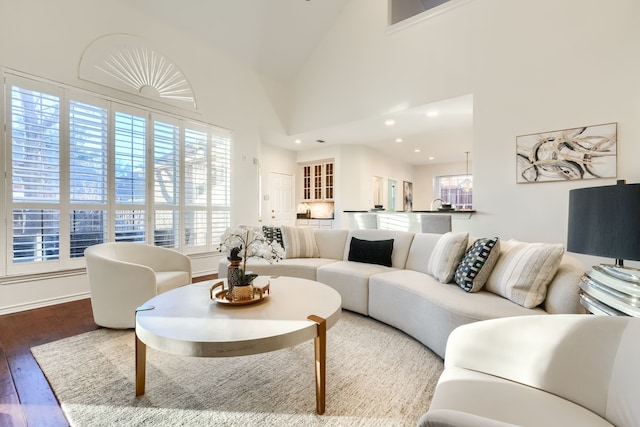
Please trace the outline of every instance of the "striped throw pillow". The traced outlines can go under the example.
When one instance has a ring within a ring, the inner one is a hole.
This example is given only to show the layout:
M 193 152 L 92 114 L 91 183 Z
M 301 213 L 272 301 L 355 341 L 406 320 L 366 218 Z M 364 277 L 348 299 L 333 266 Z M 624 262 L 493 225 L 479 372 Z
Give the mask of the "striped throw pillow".
M 485 289 L 510 300 L 515 303 L 527 308 L 534 308 L 541 304 L 546 297 L 548 285 L 553 279 L 558 269 L 564 253 L 564 246 L 560 244 L 536 243 L 527 243 L 514 240 L 501 241 L 500 256 L 485 285 Z
M 314 230 L 310 228 L 286 226 L 281 227 L 284 242 L 285 254 L 285 258 L 315 258 L 319 257 L 319 251 L 316 244 Z
M 427 268 L 427 272 L 433 276 L 441 283 L 448 283 L 452 281 L 457 267 L 465 252 L 468 242 L 468 232 L 462 232 L 456 233 L 448 232 L 441 236 L 436 244 L 428 262 Z

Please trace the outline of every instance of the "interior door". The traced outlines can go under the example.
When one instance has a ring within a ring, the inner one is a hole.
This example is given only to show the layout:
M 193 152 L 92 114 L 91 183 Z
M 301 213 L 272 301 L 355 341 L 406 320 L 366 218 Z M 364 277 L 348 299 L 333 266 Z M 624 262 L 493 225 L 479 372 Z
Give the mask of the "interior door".
M 275 226 L 288 225 L 294 225 L 295 221 L 294 196 L 294 175 L 272 172 L 270 174 L 270 217 L 268 223 Z

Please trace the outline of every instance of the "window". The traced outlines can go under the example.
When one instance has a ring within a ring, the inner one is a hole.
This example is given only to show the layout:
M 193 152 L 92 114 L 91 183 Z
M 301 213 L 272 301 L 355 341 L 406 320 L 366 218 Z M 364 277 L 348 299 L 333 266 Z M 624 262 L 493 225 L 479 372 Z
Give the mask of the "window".
M 41 272 L 81 266 L 85 248 L 95 244 L 110 241 L 143 242 L 176 249 L 186 253 L 211 252 L 217 249 L 220 236 L 230 224 L 230 132 L 209 125 L 82 93 L 57 85 L 7 74 L 7 127 L 11 140 L 6 146 L 9 201 L 6 214 L 9 218 L 5 232 L 9 239 L 6 273 Z
M 461 188 L 464 181 L 468 179 L 472 180 L 472 176 L 468 175 L 449 175 L 447 176 L 440 176 L 436 177 L 436 186 L 438 197 L 448 203 L 450 203 L 459 209 L 465 209 L 469 210 L 473 209 L 473 190 L 465 191 Z
M 69 172 L 70 214 L 70 258 L 83 258 L 85 248 L 91 245 L 104 242 L 107 237 L 107 163 L 108 111 L 105 105 L 93 105 L 72 99 L 69 103 Z
M 49 93 L 40 90 L 11 87 L 11 143 L 12 227 L 13 246 L 12 263 L 54 260 L 58 259 L 58 250 L 60 207 L 60 99 L 56 92 Z

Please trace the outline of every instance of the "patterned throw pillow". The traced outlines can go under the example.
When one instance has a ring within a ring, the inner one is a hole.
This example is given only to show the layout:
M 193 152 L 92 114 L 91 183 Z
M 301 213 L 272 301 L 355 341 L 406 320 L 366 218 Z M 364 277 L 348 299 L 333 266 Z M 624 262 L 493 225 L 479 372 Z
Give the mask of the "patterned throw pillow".
M 286 226 L 281 227 L 283 236 L 285 251 L 285 258 L 315 258 L 319 257 L 319 251 L 316 244 L 314 230 L 310 228 Z
M 485 285 L 485 289 L 489 291 L 507 298 L 515 303 L 527 308 L 534 308 L 543 302 L 546 297 L 548 285 L 553 279 L 560 265 L 564 252 L 563 244 L 531 243 L 520 242 L 515 240 L 501 241 L 500 256 Z
M 476 292 L 482 289 L 488 278 L 500 254 L 500 245 L 498 237 L 493 238 L 487 238 L 477 239 L 466 252 L 462 260 L 456 270 L 454 277 L 455 281 L 461 288 L 467 292 Z
M 274 241 L 284 248 L 284 244 L 281 227 L 269 226 L 262 226 L 262 230 L 263 234 L 267 240 L 267 241 L 272 242 Z
M 456 233 L 448 232 L 441 236 L 435 246 L 428 263 L 427 268 L 427 272 L 433 276 L 441 283 L 449 283 L 453 278 L 457 267 L 466 250 L 468 239 L 468 232 L 462 232 Z

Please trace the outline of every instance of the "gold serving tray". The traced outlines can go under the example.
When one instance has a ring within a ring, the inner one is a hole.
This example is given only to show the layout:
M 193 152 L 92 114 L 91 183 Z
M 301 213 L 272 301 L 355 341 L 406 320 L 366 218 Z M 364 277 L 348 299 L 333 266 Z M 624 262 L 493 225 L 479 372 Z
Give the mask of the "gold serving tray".
M 224 281 L 219 281 L 210 288 L 210 298 L 216 302 L 225 305 L 236 306 L 253 304 L 261 301 L 265 299 L 269 296 L 270 292 L 269 284 L 268 283 L 260 289 L 254 288 L 253 299 L 237 300 L 233 300 L 227 297 L 229 291 L 224 289 Z M 214 294 L 214 289 L 218 287 L 222 287 L 222 289 Z

